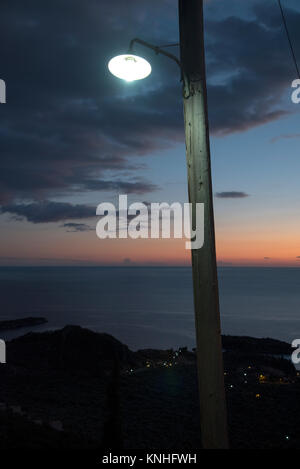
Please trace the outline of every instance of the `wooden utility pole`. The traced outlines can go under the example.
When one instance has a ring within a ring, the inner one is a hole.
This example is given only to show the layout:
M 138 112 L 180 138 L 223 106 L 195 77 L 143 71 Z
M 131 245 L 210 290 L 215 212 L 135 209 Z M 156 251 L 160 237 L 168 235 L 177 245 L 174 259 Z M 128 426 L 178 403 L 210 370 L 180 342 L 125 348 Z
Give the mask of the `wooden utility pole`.
M 204 246 L 199 249 L 192 249 L 192 258 L 197 354 L 197 359 L 200 405 L 201 435 L 203 448 L 228 448 L 227 425 L 221 338 L 216 258 L 210 152 L 208 121 L 204 44 L 203 15 L 203 0 L 179 0 L 180 47 L 182 72 L 185 84 L 184 89 L 184 112 L 188 177 L 189 200 L 193 207 L 192 227 L 195 228 L 195 203 L 204 203 Z

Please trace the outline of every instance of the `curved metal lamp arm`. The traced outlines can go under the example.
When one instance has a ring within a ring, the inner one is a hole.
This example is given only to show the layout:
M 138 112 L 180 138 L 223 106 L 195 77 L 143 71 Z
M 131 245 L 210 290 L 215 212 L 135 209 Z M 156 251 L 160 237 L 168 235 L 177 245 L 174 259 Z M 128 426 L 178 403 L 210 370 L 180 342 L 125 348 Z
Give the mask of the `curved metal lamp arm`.
M 183 82 L 183 91 L 184 97 L 188 97 L 189 95 L 189 88 L 188 79 L 185 73 L 184 72 L 182 65 L 179 59 L 174 55 L 162 49 L 161 47 L 153 45 L 145 41 L 138 38 L 135 38 L 130 41 L 129 49 L 129 53 L 133 53 L 133 47 L 134 43 L 138 43 L 146 47 L 151 49 L 157 54 L 161 54 L 171 59 L 176 62 L 180 69 L 181 73 L 181 78 Z
M 164 51 L 161 47 L 153 45 L 149 43 L 138 38 L 135 38 L 131 40 L 129 48 L 129 52 L 132 53 L 133 51 L 133 47 L 134 43 L 138 43 L 146 47 L 151 49 L 157 54 L 161 54 L 166 56 L 175 61 L 180 68 L 181 69 L 182 69 L 181 64 L 178 58 L 174 55 L 168 52 Z

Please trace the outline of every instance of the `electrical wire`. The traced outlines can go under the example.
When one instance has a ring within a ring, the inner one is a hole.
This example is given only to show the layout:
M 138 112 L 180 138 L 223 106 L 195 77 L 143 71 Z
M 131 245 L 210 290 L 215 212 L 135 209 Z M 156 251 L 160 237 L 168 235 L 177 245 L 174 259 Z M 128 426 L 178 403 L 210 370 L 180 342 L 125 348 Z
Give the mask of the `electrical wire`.
M 281 14 L 283 23 L 287 37 L 288 40 L 291 53 L 293 59 L 297 74 L 300 80 L 300 74 L 298 65 L 295 53 L 290 35 L 288 28 L 286 19 L 281 2 L 281 0 L 278 0 L 278 4 L 280 9 Z

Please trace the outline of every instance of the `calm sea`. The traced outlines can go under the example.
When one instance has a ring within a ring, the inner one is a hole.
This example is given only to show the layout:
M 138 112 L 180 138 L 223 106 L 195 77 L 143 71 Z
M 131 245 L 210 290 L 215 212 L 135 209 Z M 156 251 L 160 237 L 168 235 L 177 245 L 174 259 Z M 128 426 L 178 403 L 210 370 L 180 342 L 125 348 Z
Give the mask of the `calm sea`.
M 62 327 L 67 324 L 77 324 L 94 330 L 110 333 L 133 349 L 144 347 L 160 347 L 195 346 L 191 268 L 141 267 L 2 267 L 0 271 L 0 319 L 8 319 L 29 316 L 46 316 L 49 324 L 33 328 L 37 331 Z M 300 336 L 300 269 L 292 268 L 251 268 L 221 267 L 219 273 L 222 332 L 228 334 L 278 338 L 289 341 Z M 28 331 L 24 329 L 0 334 L 4 340 Z

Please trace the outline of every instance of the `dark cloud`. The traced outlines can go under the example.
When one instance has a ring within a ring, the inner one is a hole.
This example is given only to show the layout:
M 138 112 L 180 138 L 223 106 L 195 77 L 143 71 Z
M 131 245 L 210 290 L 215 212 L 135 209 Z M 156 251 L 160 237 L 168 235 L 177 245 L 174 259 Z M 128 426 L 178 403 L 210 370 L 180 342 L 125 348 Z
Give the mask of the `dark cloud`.
M 245 193 L 246 192 L 232 191 L 227 191 L 223 192 L 218 192 L 214 195 L 218 198 L 225 199 L 229 198 L 231 199 L 240 198 L 244 198 L 249 197 L 249 194 Z
M 267 5 L 257 2 L 254 11 L 255 17 L 250 19 L 234 17 L 228 17 L 221 21 L 207 21 L 207 33 L 209 38 L 208 53 L 208 76 L 211 77 L 209 89 L 209 105 L 212 128 L 215 133 L 222 135 L 238 131 L 242 131 L 277 119 L 287 114 L 288 97 L 286 103 L 282 102 L 283 94 L 289 92 L 292 81 L 295 77 L 295 72 L 278 8 L 271 4 Z M 298 26 L 300 19 L 300 12 L 290 11 L 289 20 L 289 25 L 295 44 L 300 42 L 300 31 Z
M 14 220 L 15 219 L 19 220 L 24 219 L 32 223 L 45 223 L 58 222 L 62 220 L 96 218 L 96 206 L 92 206 L 83 204 L 73 204 L 66 202 L 57 202 L 45 200 L 45 201 L 22 204 L 8 204 L 0 206 L 0 213 L 7 213 L 12 215 Z M 85 224 L 71 223 L 66 223 L 60 226 L 75 229 L 78 227 L 77 231 L 84 231 Z M 126 215 L 128 222 L 137 216 L 121 213 L 116 209 L 116 215 L 117 219 L 122 218 Z M 142 191 L 144 186 L 141 185 L 141 187 L 136 189 L 137 192 Z M 144 202 L 144 203 L 148 209 L 151 203 Z M 130 187 L 126 189 L 130 193 Z
M 1 44 L 5 44 L 1 51 L 1 62 L 2 76 L 8 84 L 8 101 L 1 119 L 0 138 L 0 149 L 2 158 L 0 166 L 0 200 L 5 203 L 16 198 L 27 198 L 40 199 L 87 190 L 109 190 L 118 191 L 123 186 L 130 192 L 144 193 L 158 188 L 151 183 L 136 182 L 135 171 L 141 168 L 141 164 L 129 161 L 132 156 L 142 156 L 156 149 L 169 146 L 168 140 L 178 141 L 172 110 L 160 113 L 159 98 L 154 90 L 143 93 L 143 86 L 136 85 L 137 96 L 132 95 L 133 89 L 124 89 L 124 84 L 110 76 L 107 70 L 107 60 L 122 46 L 126 48 L 131 36 L 144 24 L 147 5 L 140 7 L 134 0 L 126 9 L 121 1 L 104 3 L 96 0 L 86 5 L 77 0 L 72 1 L 72 8 L 67 0 L 41 4 L 34 0 L 30 0 L 25 8 L 20 0 L 13 4 L 4 1 L 0 21 Z M 109 183 L 104 176 L 113 172 L 118 181 Z M 166 94 L 164 98 L 172 100 L 174 83 Z M 154 1 L 150 7 L 157 11 L 160 2 Z M 160 121 L 161 131 L 157 132 Z
M 100 0 L 85 2 L 81 0 L 43 2 L 32 0 L 25 2 L 4 0 L 1 5 L 0 27 L 1 59 L 1 77 L 7 82 L 7 104 L 1 107 L 0 150 L 0 202 L 7 204 L 17 199 L 41 200 L 89 190 L 123 191 L 139 193 L 154 191 L 158 188 L 150 182 L 137 180 L 137 174 L 142 168 L 141 157 L 157 150 L 167 148 L 184 139 L 181 94 L 178 70 L 172 62 L 143 49 L 143 55 L 152 60 L 153 74 L 143 83 L 125 84 L 108 74 L 106 63 L 112 56 L 126 49 L 130 39 L 135 36 L 141 36 L 157 44 L 177 41 L 177 5 L 170 0 L 104 2 Z M 287 111 L 281 99 L 295 75 L 278 13 L 260 5 L 255 8 L 252 18 L 229 17 L 221 20 L 209 17 L 206 22 L 209 107 L 211 131 L 219 135 L 245 130 L 271 121 L 285 115 Z M 295 11 L 288 18 L 295 42 L 300 40 L 300 13 Z
M 32 223 L 43 223 L 56 222 L 71 219 L 84 219 L 94 217 L 96 216 L 96 207 L 85 205 L 75 205 L 68 203 L 60 202 L 45 201 L 41 202 L 26 204 L 11 204 L 0 207 L 0 211 L 3 213 L 8 213 L 14 215 L 19 218 L 23 218 Z
M 275 137 L 274 137 L 269 141 L 272 143 L 274 143 L 282 139 L 296 139 L 300 138 L 300 133 L 297 133 L 293 134 L 285 134 L 279 135 Z
M 82 223 L 65 223 L 60 227 L 67 228 L 66 232 L 79 232 L 94 231 L 94 228 L 86 224 Z
M 271 258 L 266 256 L 265 258 L 264 256 L 264 260 L 270 260 Z
M 84 186 L 86 189 L 96 191 L 106 191 L 110 190 L 120 192 L 118 193 L 135 194 L 142 194 L 156 190 L 159 186 L 146 182 L 141 182 L 143 181 L 138 182 L 114 181 L 108 181 L 86 180 Z

